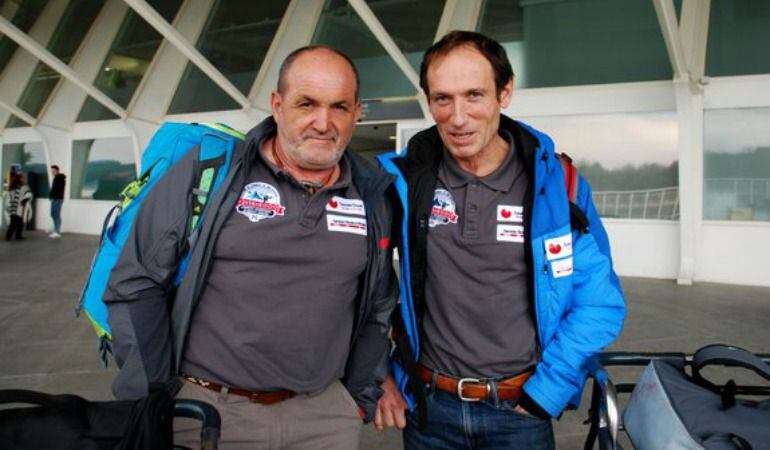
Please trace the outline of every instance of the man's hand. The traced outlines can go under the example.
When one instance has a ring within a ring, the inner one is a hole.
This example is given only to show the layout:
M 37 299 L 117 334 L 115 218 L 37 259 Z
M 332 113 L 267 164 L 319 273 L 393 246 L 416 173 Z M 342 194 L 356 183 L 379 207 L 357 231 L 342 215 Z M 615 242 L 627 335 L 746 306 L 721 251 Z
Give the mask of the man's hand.
M 515 412 L 521 415 L 526 416 L 531 416 L 531 413 L 530 413 L 524 408 L 520 405 L 516 405 L 514 409 Z
M 382 384 L 383 394 L 378 401 L 374 422 L 375 427 L 378 431 L 382 431 L 387 427 L 397 427 L 399 430 L 405 428 L 406 424 L 405 412 L 408 407 L 395 383 L 393 377 L 389 375 Z

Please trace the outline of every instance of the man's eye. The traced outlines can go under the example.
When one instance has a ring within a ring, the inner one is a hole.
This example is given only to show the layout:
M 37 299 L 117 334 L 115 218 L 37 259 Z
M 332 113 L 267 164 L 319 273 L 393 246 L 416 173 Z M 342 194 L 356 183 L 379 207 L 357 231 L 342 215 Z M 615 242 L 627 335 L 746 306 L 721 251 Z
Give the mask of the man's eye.
M 334 107 L 338 110 L 345 112 L 349 111 L 349 107 L 346 105 L 337 105 Z
M 482 93 L 480 92 L 470 92 L 468 96 L 469 98 L 473 99 L 477 99 L 482 97 Z
M 446 104 L 448 101 L 448 97 L 444 96 L 438 96 L 434 98 L 434 100 L 435 102 L 441 104 Z

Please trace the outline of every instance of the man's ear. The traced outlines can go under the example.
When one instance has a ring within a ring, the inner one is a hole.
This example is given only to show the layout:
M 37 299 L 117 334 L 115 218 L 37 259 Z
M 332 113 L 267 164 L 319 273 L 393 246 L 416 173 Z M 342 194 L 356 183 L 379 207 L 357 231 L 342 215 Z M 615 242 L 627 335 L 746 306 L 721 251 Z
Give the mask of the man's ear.
M 362 106 L 360 101 L 358 100 L 356 100 L 355 107 L 355 120 L 357 123 L 360 119 L 361 115 L 361 110 Z
M 501 109 L 504 109 L 508 107 L 511 101 L 513 93 L 513 78 L 507 82 L 503 87 L 500 93 L 499 98 Z
M 280 118 L 282 101 L 282 95 L 277 91 L 272 91 L 270 100 L 271 110 L 272 114 L 274 118 Z

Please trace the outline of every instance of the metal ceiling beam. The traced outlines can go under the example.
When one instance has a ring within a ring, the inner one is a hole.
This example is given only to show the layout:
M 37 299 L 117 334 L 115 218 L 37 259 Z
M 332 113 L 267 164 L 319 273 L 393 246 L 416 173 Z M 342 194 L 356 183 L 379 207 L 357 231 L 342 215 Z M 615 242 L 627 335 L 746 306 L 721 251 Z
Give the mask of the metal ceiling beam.
M 665 43 L 674 73 L 675 79 L 681 79 L 689 77 L 688 67 L 683 44 L 680 33 L 679 23 L 673 3 L 673 0 L 652 0 L 662 32 Z
M 209 62 L 191 42 L 180 33 L 144 0 L 124 0 L 125 2 L 186 57 L 218 86 L 245 109 L 252 109 L 251 103 L 246 96 L 241 93 L 218 69 Z
M 0 15 L 0 33 L 4 34 L 69 81 L 76 85 L 104 106 L 124 120 L 127 116 L 126 110 L 119 105 L 106 95 L 84 79 L 67 65 L 36 41 L 13 25 L 10 21 Z
M 403 53 L 395 43 L 393 39 L 369 7 L 364 0 L 348 0 L 349 3 L 396 64 L 402 72 L 412 84 L 417 92 L 420 92 L 419 76 Z M 418 100 L 423 113 L 426 118 L 430 117 L 427 105 L 423 97 L 418 95 Z
M 2 108 L 28 123 L 30 126 L 34 126 L 36 122 L 36 118 L 14 105 L 9 104 L 2 100 L 0 100 L 0 108 Z

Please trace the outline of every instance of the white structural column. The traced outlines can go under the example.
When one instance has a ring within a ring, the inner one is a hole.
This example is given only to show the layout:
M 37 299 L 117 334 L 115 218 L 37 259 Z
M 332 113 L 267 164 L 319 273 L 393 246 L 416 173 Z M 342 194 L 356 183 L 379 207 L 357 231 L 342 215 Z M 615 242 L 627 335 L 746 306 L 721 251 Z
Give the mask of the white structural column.
M 376 16 L 371 10 L 364 0 L 348 0 L 349 3 L 396 64 L 403 73 L 413 85 L 418 93 L 420 89 L 419 80 L 419 76 L 403 53 L 398 47 L 393 39 L 389 34 Z M 422 111 L 425 118 L 430 117 L 428 107 L 424 98 L 418 94 L 418 100 Z
M 80 44 L 78 50 L 70 60 L 69 67 L 82 80 L 88 84 L 88 90 L 84 91 L 80 85 L 66 80 L 61 80 L 53 91 L 38 120 L 38 124 L 68 130 L 72 128 L 88 95 L 93 98 L 116 114 L 119 118 L 124 119 L 127 115 L 126 110 L 92 84 L 102 69 L 102 65 L 117 34 L 129 8 L 119 0 L 107 0 Z
M 0 99 L 0 108 L 1 108 L 13 114 L 19 118 L 26 122 L 32 127 L 35 123 L 36 119 L 32 116 L 26 112 L 14 105 L 8 103 Z
M 251 104 L 246 96 L 241 93 L 216 67 L 211 64 L 186 37 L 172 26 L 144 0 L 123 0 L 130 6 L 163 36 L 167 40 L 171 43 L 216 84 L 245 109 L 251 109 Z
M 437 41 L 449 31 L 456 30 L 475 31 L 483 1 L 481 0 L 447 0 L 445 6 L 444 12 L 438 26 L 436 36 L 434 42 Z
M 139 153 L 146 147 L 160 124 L 164 119 L 188 64 L 188 59 L 169 41 L 163 40 L 128 106 L 129 114 L 126 124 L 131 130 L 134 141 Z M 185 0 L 176 15 L 173 24 L 174 29 L 190 42 L 197 42 L 213 6 L 215 0 Z
M 277 84 L 280 66 L 284 59 L 294 50 L 303 46 L 310 44 L 313 36 L 325 2 L 324 0 L 292 0 L 288 7 L 264 60 L 249 94 L 249 98 L 257 108 L 270 112 L 270 94 L 275 88 Z
M 702 221 L 703 183 L 703 90 L 701 84 L 705 63 L 705 54 L 710 4 L 710 0 L 683 0 L 681 25 L 677 20 L 672 0 L 653 0 L 674 72 L 674 89 L 679 127 L 679 169 L 680 223 L 680 259 L 679 272 L 677 280 L 679 284 L 691 284 L 696 275 L 697 251 Z
M 94 98 L 106 107 L 122 118 L 126 117 L 126 111 L 111 99 L 96 88 L 79 74 L 51 53 L 43 46 L 14 26 L 11 22 L 0 16 L 0 31 L 43 62 L 74 84 Z
M 39 61 L 30 53 L 19 47 L 15 52 L 0 75 L 0 99 L 9 104 L 15 106 L 22 95 L 27 84 L 30 80 Z M 29 36 L 37 42 L 47 45 L 56 28 L 56 25 L 61 18 L 66 8 L 68 1 L 55 1 L 47 4 L 34 24 L 29 31 Z M 4 128 L 10 116 L 8 110 L 0 110 L 0 131 Z

